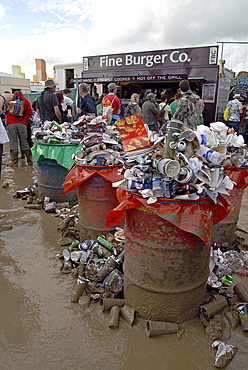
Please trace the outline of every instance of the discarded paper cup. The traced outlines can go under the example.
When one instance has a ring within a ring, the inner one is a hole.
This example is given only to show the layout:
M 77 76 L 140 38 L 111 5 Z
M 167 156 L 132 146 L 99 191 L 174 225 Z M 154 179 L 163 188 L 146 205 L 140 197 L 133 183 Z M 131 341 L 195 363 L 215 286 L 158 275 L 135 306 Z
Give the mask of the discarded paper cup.
M 73 268 L 71 274 L 73 278 L 77 279 L 79 275 L 79 271 L 78 268 Z
M 69 261 L 71 257 L 71 254 L 69 250 L 68 249 L 64 249 L 63 252 L 63 256 L 65 261 Z
M 228 306 L 228 303 L 225 297 L 222 296 L 207 304 L 201 306 L 200 310 L 204 317 L 205 318 L 208 320 L 212 317 L 220 312 L 226 307 Z
M 206 182 L 210 182 L 211 180 L 211 179 L 207 172 L 203 171 L 204 170 L 199 170 L 199 171 L 195 173 L 195 176 L 201 181 Z
M 169 334 L 177 333 L 178 329 L 178 324 L 176 323 L 171 322 L 153 321 L 149 320 L 151 321 L 147 321 L 146 332 L 147 336 L 149 337 L 162 335 Z
M 67 261 L 62 264 L 60 269 L 61 273 L 66 274 L 72 273 L 71 272 L 71 262 L 69 261 Z
M 84 309 L 89 307 L 91 299 L 88 295 L 84 294 L 80 297 L 79 302 L 79 304 L 80 308 Z
M 237 312 L 233 310 L 231 312 L 227 312 L 225 311 L 224 313 L 228 321 L 230 326 L 233 331 L 239 326 L 239 321 L 238 312 Z
M 180 183 L 184 184 L 187 183 L 192 183 L 195 177 L 193 174 L 193 172 L 190 168 L 184 167 L 183 166 L 180 170 L 179 174 L 175 176 L 175 180 Z
M 82 277 L 84 274 L 85 269 L 86 265 L 85 264 L 80 262 L 79 267 L 79 271 L 78 275 Z
M 117 264 L 115 260 L 111 255 L 101 269 L 97 272 L 96 279 L 97 281 L 101 281 L 115 268 Z
M 116 306 L 121 307 L 125 305 L 125 300 L 123 299 L 106 298 L 102 298 L 100 301 L 100 305 L 102 309 L 103 312 L 106 311 L 110 310 L 113 306 Z
M 76 303 L 80 300 L 79 299 L 87 285 L 89 281 L 88 279 L 83 278 L 79 276 L 77 280 L 77 282 L 73 293 L 71 299 L 72 302 Z
M 234 292 L 237 294 L 241 301 L 246 302 L 248 302 L 248 293 L 245 287 L 242 283 L 237 283 L 233 288 Z
M 67 229 L 70 223 L 70 218 L 66 219 L 65 219 L 58 224 L 57 231 L 60 232 L 61 232 Z
M 178 161 L 172 159 L 168 159 L 163 158 L 156 160 L 154 162 L 155 167 L 160 173 L 168 176 L 173 178 L 174 177 L 179 174 L 180 169 L 180 165 Z
M 133 323 L 135 318 L 135 310 L 133 310 L 130 306 L 126 305 L 124 305 L 121 309 L 120 313 L 121 313 L 122 318 L 128 323 L 128 325 L 132 326 Z
M 81 257 L 83 253 L 82 251 L 74 251 L 72 252 L 71 253 L 71 260 L 75 262 L 79 261 L 79 260 Z
M 216 188 L 219 182 L 220 173 L 220 169 L 218 168 L 213 168 L 213 170 L 211 172 L 211 180 L 209 184 L 209 187 L 214 188 Z
M 248 331 L 248 303 L 244 302 L 237 304 L 238 308 L 239 317 L 241 324 L 243 332 L 244 331 Z
M 113 306 L 110 311 L 110 319 L 108 324 L 108 328 L 111 329 L 115 329 L 119 327 L 119 321 L 120 307 L 117 306 Z

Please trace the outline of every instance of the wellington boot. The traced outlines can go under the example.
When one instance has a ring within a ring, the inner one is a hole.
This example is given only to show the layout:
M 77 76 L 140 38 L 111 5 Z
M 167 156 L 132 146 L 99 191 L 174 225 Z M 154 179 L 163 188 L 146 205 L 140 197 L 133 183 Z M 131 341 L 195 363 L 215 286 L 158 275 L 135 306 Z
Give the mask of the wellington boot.
M 25 155 L 27 159 L 28 165 L 33 165 L 32 156 L 31 150 L 30 149 L 28 150 L 24 150 L 22 151 L 24 155 Z
M 10 154 L 12 162 L 14 165 L 18 165 L 18 151 L 11 151 Z
M 21 149 L 20 158 L 20 159 L 24 159 L 25 157 L 24 153 Z

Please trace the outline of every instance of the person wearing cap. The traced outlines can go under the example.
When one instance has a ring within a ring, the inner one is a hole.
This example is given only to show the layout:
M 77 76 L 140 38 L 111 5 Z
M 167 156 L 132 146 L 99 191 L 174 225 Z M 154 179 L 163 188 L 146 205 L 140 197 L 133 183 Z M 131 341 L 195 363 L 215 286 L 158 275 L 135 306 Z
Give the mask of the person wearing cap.
M 181 80 L 179 84 L 179 91 L 182 95 L 181 99 L 179 100 L 177 108 L 172 118 L 182 121 L 185 126 L 193 130 L 197 130 L 197 127 L 200 123 L 202 115 L 202 107 L 199 96 L 193 93 L 191 89 L 190 90 L 190 85 L 188 80 Z
M 70 97 L 70 89 L 66 88 L 63 91 L 64 102 L 62 104 L 62 108 L 64 112 L 67 111 L 67 114 L 68 122 L 72 123 L 72 122 L 75 117 L 75 109 L 73 104 L 73 100 Z
M 56 85 L 54 81 L 52 80 L 46 80 L 45 83 L 45 87 L 40 96 L 38 97 L 36 106 L 37 110 L 42 122 L 43 124 L 46 120 L 49 121 L 56 121 L 57 123 L 61 123 L 61 119 L 62 119 L 57 97 L 53 94 L 56 90 Z
M 116 122 L 114 121 L 120 120 L 121 105 L 120 100 L 116 95 L 118 86 L 114 83 L 110 83 L 108 86 L 108 93 L 102 100 L 103 113 L 107 108 L 108 108 L 111 106 L 113 111 L 112 112 L 112 120 L 110 124 L 112 125 Z
M 239 133 L 240 121 L 240 116 L 243 112 L 243 106 L 241 102 L 240 101 L 242 98 L 240 94 L 234 94 L 233 99 L 228 102 L 226 106 L 228 109 L 228 120 L 226 121 L 226 125 L 231 128 L 234 128 L 235 132 L 238 133 Z
M 147 96 L 147 100 L 143 103 L 142 108 L 142 119 L 144 123 L 148 125 L 150 131 L 157 131 L 158 129 L 157 114 L 158 116 L 159 111 L 158 107 L 157 107 L 155 102 L 156 94 L 152 93 L 149 93 Z
M 11 104 L 17 104 L 15 100 L 20 98 L 24 104 L 24 115 L 20 117 L 10 113 L 9 109 L 7 110 L 6 119 L 7 129 L 8 135 L 10 142 L 9 146 L 11 159 L 13 164 L 16 165 L 18 164 L 18 145 L 20 142 L 20 149 L 23 154 L 27 159 L 28 165 L 32 165 L 32 156 L 29 143 L 28 142 L 28 127 L 29 123 L 28 119 L 32 117 L 33 112 L 32 111 L 31 105 L 28 99 L 26 99 L 20 91 L 15 91 L 12 100 L 9 104 L 9 108 Z
M 76 108 L 76 112 L 79 116 L 88 115 L 96 115 L 96 109 L 95 102 L 93 98 L 89 93 L 89 86 L 85 83 L 81 83 L 79 87 L 79 93 L 81 98 L 80 103 L 80 107 L 78 107 Z

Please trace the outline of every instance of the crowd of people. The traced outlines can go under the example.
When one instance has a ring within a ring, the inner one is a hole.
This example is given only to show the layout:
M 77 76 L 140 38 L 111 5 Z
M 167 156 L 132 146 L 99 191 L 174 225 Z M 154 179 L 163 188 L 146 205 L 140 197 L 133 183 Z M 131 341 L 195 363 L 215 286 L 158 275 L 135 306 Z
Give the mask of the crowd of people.
M 108 94 L 100 97 L 95 113 L 98 115 L 103 115 L 111 106 L 112 110 L 112 119 L 111 124 L 118 120 L 134 114 L 140 114 L 144 123 L 153 131 L 165 131 L 167 123 L 172 117 L 182 121 L 188 128 L 196 129 L 197 125 L 203 122 L 203 117 L 204 103 L 196 93 L 191 91 L 188 80 L 182 80 L 179 85 L 179 90 L 172 99 L 169 100 L 165 92 L 162 91 L 160 98 L 161 102 L 157 104 L 157 95 L 147 90 L 141 100 L 139 94 L 135 93 L 131 95 L 130 100 L 126 107 L 121 103 L 121 101 L 117 95 L 117 90 L 118 86 L 114 83 L 110 83 L 108 86 Z M 88 109 L 88 113 L 93 110 L 92 109 Z
M 12 94 L 8 91 L 4 92 L 0 97 L 0 179 L 1 177 L 2 158 L 3 152 L 3 146 L 5 143 L 9 143 L 10 156 L 13 165 L 18 165 L 19 158 L 26 158 L 28 166 L 33 164 L 31 150 L 33 143 L 31 136 L 32 129 L 40 127 L 45 121 L 55 121 L 58 123 L 62 123 L 66 122 L 71 123 L 76 119 L 76 112 L 73 101 L 70 97 L 70 89 L 64 89 L 63 92 L 56 92 L 56 83 L 52 80 L 47 80 L 45 83 L 44 89 L 38 98 L 31 104 L 29 100 L 25 98 L 21 91 L 16 91 Z
M 138 93 L 133 93 L 128 103 L 125 107 L 117 93 L 118 86 L 114 83 L 108 84 L 108 93 L 99 96 L 98 92 L 91 96 L 89 86 L 85 83 L 81 83 L 79 87 L 80 100 L 75 106 L 73 101 L 70 97 L 70 89 L 66 88 L 61 92 L 56 92 L 56 85 L 54 81 L 49 79 L 45 83 L 44 89 L 38 98 L 31 105 L 28 99 L 27 100 L 19 90 L 12 94 L 7 91 L 0 96 L 0 114 L 4 119 L 5 126 L 0 117 L 0 177 L 3 149 L 3 144 L 9 142 L 10 153 L 13 164 L 17 165 L 19 157 L 19 149 L 21 152 L 21 158 L 26 158 L 29 165 L 32 165 L 32 161 L 31 148 L 33 144 L 31 137 L 31 128 L 38 127 L 46 121 L 55 121 L 60 124 L 65 122 L 72 123 L 82 115 L 103 116 L 111 109 L 111 126 L 116 121 L 134 114 L 140 114 L 144 123 L 148 126 L 149 130 L 155 131 L 165 134 L 167 123 L 172 118 L 182 121 L 184 125 L 194 130 L 198 127 L 196 126 L 204 123 L 203 113 L 204 107 L 204 102 L 193 89 L 192 91 L 188 80 L 182 80 L 179 84 L 179 89 L 171 100 L 162 89 L 159 93 L 159 104 L 157 101 L 157 95 L 150 91 L 146 91 L 142 99 Z M 247 104 L 241 104 L 242 97 L 236 93 L 227 105 L 228 111 L 228 117 L 225 122 L 228 127 L 233 127 L 238 134 L 241 126 L 243 126 L 242 133 L 246 144 L 248 144 L 248 117 Z M 16 114 L 14 107 L 22 109 L 22 113 Z

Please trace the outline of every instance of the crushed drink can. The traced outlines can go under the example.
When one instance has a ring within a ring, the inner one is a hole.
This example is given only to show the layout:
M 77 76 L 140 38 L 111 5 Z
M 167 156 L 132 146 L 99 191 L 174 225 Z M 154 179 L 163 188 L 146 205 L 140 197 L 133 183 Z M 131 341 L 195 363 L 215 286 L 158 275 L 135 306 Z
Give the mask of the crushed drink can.
M 152 183 L 142 183 L 132 180 L 128 180 L 128 188 L 131 189 L 143 190 L 144 189 L 152 189 Z
M 174 198 L 176 194 L 176 189 L 175 182 L 173 181 L 165 182 L 167 181 L 162 181 L 163 196 L 166 198 Z
M 49 202 L 51 203 L 46 203 L 45 206 L 45 212 L 50 213 L 55 212 L 57 207 L 56 204 L 56 202 Z
M 103 157 L 96 157 L 96 166 L 104 166 L 106 161 L 107 160 Z
M 86 148 L 85 151 L 86 154 L 90 154 L 91 153 L 102 149 L 105 150 L 106 148 L 106 144 L 102 143 L 100 144 L 99 144 Z

